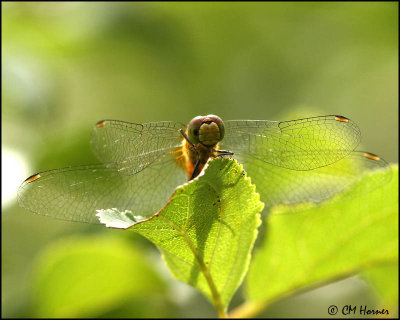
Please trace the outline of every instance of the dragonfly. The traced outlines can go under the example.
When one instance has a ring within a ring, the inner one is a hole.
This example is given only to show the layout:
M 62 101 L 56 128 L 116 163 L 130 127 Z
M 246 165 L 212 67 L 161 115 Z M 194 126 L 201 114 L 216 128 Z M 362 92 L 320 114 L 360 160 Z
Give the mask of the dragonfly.
M 331 115 L 312 117 L 287 121 L 253 120 L 236 120 L 224 121 L 216 115 L 194 117 L 188 125 L 172 121 L 164 121 L 141 124 L 112 120 L 104 120 L 97 122 L 92 131 L 91 142 L 92 149 L 101 163 L 97 164 L 66 167 L 37 173 L 27 178 L 18 189 L 18 201 L 21 206 L 35 213 L 64 220 L 91 223 L 100 223 L 96 215 L 97 210 L 115 208 L 122 212 L 128 210 L 143 217 L 148 217 L 159 211 L 168 201 L 175 188 L 199 176 L 209 160 L 218 157 L 232 157 L 242 164 L 245 171 L 251 178 L 267 209 L 280 204 L 292 204 L 304 202 L 320 203 L 344 190 L 365 174 L 374 170 L 384 170 L 388 168 L 387 162 L 375 154 L 355 150 L 361 139 L 360 128 L 351 120 L 343 116 Z M 385 184 L 390 178 L 377 178 L 376 186 Z M 390 175 L 375 175 L 379 177 Z

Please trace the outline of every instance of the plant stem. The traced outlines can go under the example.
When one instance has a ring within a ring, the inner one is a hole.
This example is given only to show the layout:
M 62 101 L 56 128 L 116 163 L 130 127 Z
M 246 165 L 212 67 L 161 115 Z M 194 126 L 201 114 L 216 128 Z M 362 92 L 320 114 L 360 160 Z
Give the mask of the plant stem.
M 210 273 L 202 258 L 199 254 L 196 248 L 184 232 L 182 232 L 183 237 L 184 237 L 197 260 L 199 264 L 200 269 L 204 276 L 209 286 L 210 290 L 212 294 L 213 301 L 217 311 L 219 318 L 228 318 L 228 316 L 223 306 L 222 302 L 221 297 L 217 289 Z
M 265 304 L 261 303 L 245 302 L 230 312 L 228 317 L 231 318 L 249 318 L 253 317 L 261 312 L 266 306 Z
M 180 233 L 185 240 L 196 259 L 199 265 L 200 270 L 203 274 L 207 282 L 211 292 L 213 301 L 218 314 L 218 318 L 229 318 L 222 303 L 221 297 L 214 282 L 212 277 L 209 271 L 197 249 L 185 232 L 186 231 L 182 230 L 170 220 L 163 217 L 172 227 Z
M 219 318 L 227 318 L 228 316 L 223 306 L 220 295 L 215 285 L 211 275 L 209 272 L 209 270 L 201 259 L 199 260 L 198 260 L 200 268 L 203 274 L 206 279 L 211 291 L 213 299 Z

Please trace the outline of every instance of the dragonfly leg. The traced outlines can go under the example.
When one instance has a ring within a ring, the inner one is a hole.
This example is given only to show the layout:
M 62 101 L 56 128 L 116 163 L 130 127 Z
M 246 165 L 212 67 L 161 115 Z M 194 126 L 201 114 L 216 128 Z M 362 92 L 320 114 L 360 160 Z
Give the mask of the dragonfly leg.
M 200 159 L 197 159 L 194 169 L 189 180 L 190 180 L 194 179 L 197 175 L 197 173 L 200 163 Z
M 193 143 L 191 142 L 189 138 L 186 134 L 181 128 L 180 130 L 179 130 L 182 135 L 189 144 L 193 147 L 195 147 Z
M 197 176 L 197 172 L 200 165 L 200 157 L 199 152 L 196 147 L 190 140 L 188 136 L 186 134 L 181 128 L 180 130 L 180 132 L 184 138 L 186 140 L 196 153 L 197 155 L 197 160 L 191 175 L 189 181 L 193 179 Z
M 186 134 L 181 128 L 180 130 L 179 130 L 182 135 L 185 139 L 193 148 L 198 156 L 199 156 L 199 153 L 195 145 L 191 142 L 189 138 Z
M 214 150 L 219 154 L 214 157 L 222 157 L 228 155 L 234 155 L 234 153 L 230 151 L 226 150 Z
M 189 138 L 186 134 L 181 128 L 180 130 L 179 130 L 182 135 L 187 142 L 192 146 L 198 156 L 199 156 L 199 153 L 195 145 L 191 142 Z

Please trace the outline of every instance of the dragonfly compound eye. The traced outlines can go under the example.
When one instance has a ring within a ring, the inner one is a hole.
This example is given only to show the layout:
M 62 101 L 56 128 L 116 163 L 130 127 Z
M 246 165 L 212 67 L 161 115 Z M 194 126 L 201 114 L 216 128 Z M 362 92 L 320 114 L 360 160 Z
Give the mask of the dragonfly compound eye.
M 197 116 L 191 120 L 188 126 L 188 136 L 190 141 L 194 144 L 200 143 L 199 142 L 199 131 L 205 117 L 203 116 Z
M 225 131 L 224 126 L 222 120 L 218 116 L 212 115 L 205 116 L 202 124 L 199 130 L 199 142 L 206 146 L 212 146 L 216 144 L 222 140 Z
M 215 115 L 207 115 L 205 118 L 204 122 L 208 121 L 206 120 L 211 121 L 218 125 L 219 132 L 220 138 L 219 136 L 219 141 L 223 139 L 225 132 L 225 127 L 223 122 L 221 118 Z
M 222 119 L 215 115 L 208 115 L 206 116 L 197 116 L 191 120 L 188 126 L 188 134 L 190 141 L 194 144 L 201 143 L 206 146 L 212 146 L 214 145 L 223 139 L 225 133 L 225 129 Z

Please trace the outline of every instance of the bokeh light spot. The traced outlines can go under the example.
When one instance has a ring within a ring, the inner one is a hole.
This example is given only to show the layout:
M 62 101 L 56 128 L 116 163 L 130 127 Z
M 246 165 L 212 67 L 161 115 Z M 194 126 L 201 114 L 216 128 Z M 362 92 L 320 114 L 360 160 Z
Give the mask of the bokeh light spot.
M 26 177 L 28 177 L 29 169 L 28 164 L 26 160 L 21 153 L 15 150 L 3 146 L 2 151 L 2 210 L 9 206 L 13 204 L 17 199 L 17 192 L 19 187 Z

